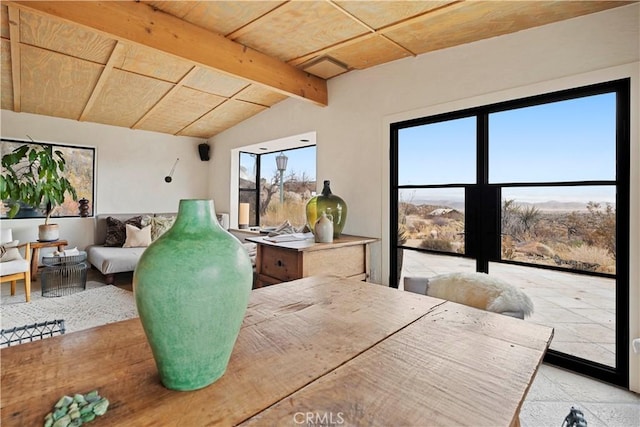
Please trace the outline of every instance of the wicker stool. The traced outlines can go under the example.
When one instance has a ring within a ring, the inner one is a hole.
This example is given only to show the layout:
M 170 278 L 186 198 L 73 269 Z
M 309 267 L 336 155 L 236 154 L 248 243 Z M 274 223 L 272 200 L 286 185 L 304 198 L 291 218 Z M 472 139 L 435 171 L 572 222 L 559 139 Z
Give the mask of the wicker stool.
M 44 266 L 41 277 L 42 293 L 42 297 L 58 297 L 71 294 L 86 289 L 86 281 L 88 264 L 86 261 L 87 256 L 85 251 L 78 254 L 79 255 L 43 257 L 42 262 Z

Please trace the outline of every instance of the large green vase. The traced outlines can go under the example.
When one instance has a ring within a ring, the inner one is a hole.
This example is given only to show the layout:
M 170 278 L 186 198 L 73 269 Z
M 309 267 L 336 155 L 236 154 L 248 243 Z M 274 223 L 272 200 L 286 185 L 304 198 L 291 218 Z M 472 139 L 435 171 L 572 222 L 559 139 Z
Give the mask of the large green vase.
M 329 180 L 325 180 L 322 193 L 310 199 L 306 206 L 306 215 L 307 225 L 310 230 L 314 230 L 315 223 L 324 211 L 327 215 L 331 215 L 333 219 L 333 237 L 338 239 L 346 223 L 347 215 L 347 205 L 343 199 L 331 192 Z
M 220 378 L 225 372 L 245 314 L 252 286 L 252 266 L 247 253 L 239 241 L 218 224 L 212 200 L 181 200 L 177 217 L 173 226 L 144 251 L 134 271 L 133 284 L 137 309 L 162 382 L 165 387 L 176 390 L 193 390 L 205 387 Z

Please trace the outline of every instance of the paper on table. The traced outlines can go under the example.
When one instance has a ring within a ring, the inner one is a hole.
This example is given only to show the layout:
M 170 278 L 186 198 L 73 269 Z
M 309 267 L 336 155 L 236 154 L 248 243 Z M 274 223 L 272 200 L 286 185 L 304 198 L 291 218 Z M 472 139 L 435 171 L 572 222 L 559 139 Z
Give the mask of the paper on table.
M 298 241 L 310 239 L 313 239 L 314 237 L 313 233 L 309 232 L 307 233 L 299 233 L 285 234 L 268 237 L 265 237 L 264 240 L 272 242 L 279 242 Z

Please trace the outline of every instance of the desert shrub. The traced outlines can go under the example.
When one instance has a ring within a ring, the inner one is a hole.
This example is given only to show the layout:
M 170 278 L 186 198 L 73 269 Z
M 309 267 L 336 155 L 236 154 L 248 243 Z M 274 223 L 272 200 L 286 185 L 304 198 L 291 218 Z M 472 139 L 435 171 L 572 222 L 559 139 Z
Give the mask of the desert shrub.
M 515 258 L 515 244 L 512 237 L 508 235 L 503 235 L 501 239 L 501 243 L 502 259 L 511 260 Z
M 405 224 L 403 223 L 402 223 L 398 225 L 398 231 L 397 229 L 398 237 L 397 235 L 398 240 L 398 242 L 397 240 L 398 245 L 404 245 L 409 238 L 410 236 L 407 228 Z
M 601 247 L 588 245 L 584 245 L 577 247 L 566 247 L 565 250 L 557 253 L 560 259 L 575 263 L 584 264 L 597 265 L 597 271 L 610 273 L 615 272 L 615 259 L 612 257 L 607 249 Z
M 568 234 L 571 238 L 583 240 L 587 245 L 600 247 L 606 249 L 614 260 L 616 256 L 616 239 L 615 241 L 616 225 L 615 219 L 616 213 L 615 208 L 608 203 L 603 209 L 599 203 L 589 202 L 587 206 L 588 213 L 571 212 L 567 219 L 567 224 Z
M 412 227 L 411 225 L 412 232 L 417 233 L 422 233 L 425 231 L 427 224 L 426 222 L 421 220 L 417 220 L 412 222 Z
M 420 244 L 419 248 L 438 251 L 447 252 L 454 252 L 450 241 L 441 239 L 423 239 Z
M 440 227 L 442 227 L 448 225 L 450 221 L 446 218 L 442 216 L 434 216 L 431 221 L 433 225 Z

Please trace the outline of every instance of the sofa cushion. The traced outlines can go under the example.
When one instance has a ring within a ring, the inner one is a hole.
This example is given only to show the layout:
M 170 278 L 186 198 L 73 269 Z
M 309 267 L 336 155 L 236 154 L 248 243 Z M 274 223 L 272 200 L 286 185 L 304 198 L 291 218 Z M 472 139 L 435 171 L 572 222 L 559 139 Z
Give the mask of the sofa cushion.
M 9 242 L 0 245 L 0 263 L 4 263 L 16 260 L 20 260 L 23 259 L 17 247 L 19 243 L 18 239 L 13 241 Z
M 153 242 L 172 227 L 175 221 L 176 216 L 155 216 L 149 219 L 149 223 L 151 226 L 151 238 Z
M 5 276 L 17 273 L 20 273 L 29 271 L 29 262 L 21 258 L 16 260 L 5 262 L 0 263 L 0 275 Z
M 140 247 L 148 247 L 151 243 L 151 224 L 141 228 L 136 227 L 130 224 L 126 224 L 126 239 L 123 248 Z
M 12 233 L 12 229 L 10 228 L 2 227 L 0 230 L 0 244 L 1 244 L 7 243 L 13 241 Z
M 138 216 L 132 217 L 124 221 L 111 216 L 107 217 L 106 221 L 107 227 L 104 246 L 111 247 L 121 247 L 124 245 L 126 238 L 126 224 L 130 224 L 140 228 L 142 227 L 142 215 Z
M 95 246 L 94 246 L 90 246 L 86 249 L 88 261 L 103 274 L 109 274 L 134 271 L 139 259 L 146 248 L 145 247 L 131 248 Z

